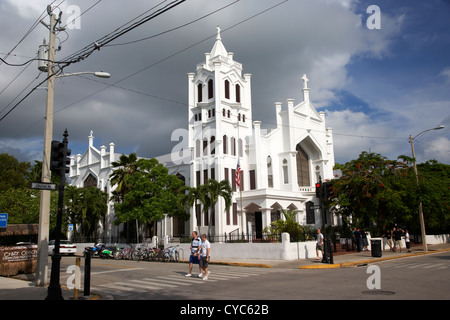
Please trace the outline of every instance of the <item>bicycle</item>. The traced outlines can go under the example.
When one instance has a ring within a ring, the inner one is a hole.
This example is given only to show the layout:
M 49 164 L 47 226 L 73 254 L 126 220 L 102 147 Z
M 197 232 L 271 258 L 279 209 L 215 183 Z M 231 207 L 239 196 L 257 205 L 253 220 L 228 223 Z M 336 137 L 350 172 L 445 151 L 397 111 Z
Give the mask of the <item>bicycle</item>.
M 134 251 L 134 249 L 130 246 L 131 247 L 122 249 L 123 257 L 123 259 L 131 260 L 132 258 L 132 254 Z
M 115 245 L 115 249 L 113 253 L 113 255 L 114 259 L 119 260 L 123 259 L 123 253 L 121 248 L 116 244 Z
M 182 254 L 182 249 L 178 249 L 179 246 L 171 246 L 167 248 L 166 247 L 164 254 L 165 258 L 170 262 L 180 262 L 180 250 Z

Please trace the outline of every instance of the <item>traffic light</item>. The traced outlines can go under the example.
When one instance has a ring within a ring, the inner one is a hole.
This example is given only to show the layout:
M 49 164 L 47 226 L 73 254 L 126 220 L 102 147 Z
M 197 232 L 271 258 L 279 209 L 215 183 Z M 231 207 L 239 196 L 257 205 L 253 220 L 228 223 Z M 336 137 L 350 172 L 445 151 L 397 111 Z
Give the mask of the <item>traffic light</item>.
M 60 174 L 63 168 L 65 173 L 69 173 L 70 169 L 70 160 L 69 156 L 71 155 L 71 149 L 66 149 L 65 144 L 57 140 L 53 140 L 51 144 L 51 149 L 50 170 L 55 173 Z
M 334 191 L 333 186 L 331 182 L 325 182 L 323 185 L 324 193 L 324 197 L 327 198 L 332 198 L 334 195 Z
M 322 182 L 318 182 L 315 184 L 316 188 L 316 197 L 318 198 L 322 198 L 323 194 Z
M 59 141 L 53 140 L 51 144 L 51 151 L 50 166 L 50 170 L 55 173 L 60 173 L 60 170 L 63 164 L 62 162 L 63 158 L 64 144 Z
M 66 148 L 65 157 L 64 165 L 65 173 L 69 173 L 70 171 L 70 160 L 71 150 Z

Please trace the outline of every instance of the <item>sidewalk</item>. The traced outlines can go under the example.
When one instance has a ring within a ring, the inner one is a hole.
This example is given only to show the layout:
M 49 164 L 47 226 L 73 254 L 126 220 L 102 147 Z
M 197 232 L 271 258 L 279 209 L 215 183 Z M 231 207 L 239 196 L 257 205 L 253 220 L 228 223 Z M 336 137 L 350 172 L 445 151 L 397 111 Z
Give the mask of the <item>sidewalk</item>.
M 428 252 L 424 252 L 421 246 L 414 246 L 411 253 L 407 253 L 406 249 L 402 250 L 401 254 L 390 251 L 383 251 L 380 258 L 371 256 L 371 251 L 343 253 L 334 256 L 334 264 L 327 264 L 311 259 L 285 261 L 275 260 L 238 260 L 238 259 L 218 261 L 211 261 L 210 264 L 217 264 L 252 267 L 273 268 L 310 269 L 321 269 L 351 267 L 391 259 L 396 259 L 425 254 L 430 254 L 443 251 L 450 251 L 450 243 L 445 244 L 429 245 Z M 34 275 L 26 275 L 22 274 L 14 277 L 0 277 L 0 300 L 44 300 L 47 296 L 48 287 L 35 287 L 33 279 Z M 101 300 L 107 298 L 93 292 L 88 296 L 83 296 L 83 292 L 80 289 L 78 300 Z M 74 291 L 62 286 L 62 294 L 65 300 L 74 300 Z

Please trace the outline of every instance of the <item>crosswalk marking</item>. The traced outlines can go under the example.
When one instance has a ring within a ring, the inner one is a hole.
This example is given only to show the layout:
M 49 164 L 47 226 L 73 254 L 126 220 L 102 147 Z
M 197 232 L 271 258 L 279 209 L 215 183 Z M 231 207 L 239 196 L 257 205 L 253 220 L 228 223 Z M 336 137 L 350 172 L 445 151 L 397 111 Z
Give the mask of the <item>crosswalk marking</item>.
M 145 287 L 153 287 L 157 286 L 170 287 L 176 287 L 178 286 L 174 284 L 164 283 L 153 283 L 158 280 L 152 279 L 154 280 L 148 279 L 143 279 L 141 280 L 129 280 L 132 282 L 138 284 L 133 284 L 133 285 Z M 150 281 L 152 282 L 149 282 Z
M 143 280 L 155 282 L 163 284 L 166 283 L 172 284 L 172 283 L 176 285 L 188 286 L 192 284 L 193 283 L 188 283 L 175 280 L 165 279 L 161 279 L 155 278 L 151 279 L 147 278 L 144 278 Z
M 141 279 L 135 279 L 124 282 L 120 281 L 99 285 L 90 289 L 94 291 L 96 290 L 110 293 L 114 295 L 124 296 L 130 294 L 130 292 L 137 293 L 144 293 L 156 290 L 172 289 L 183 286 L 197 285 L 212 282 L 222 281 L 263 275 L 269 273 L 266 271 L 261 272 L 259 271 L 250 271 L 236 272 L 224 270 L 223 271 L 211 272 L 208 276 L 208 280 L 204 281 L 194 273 L 192 277 L 185 277 L 184 273 L 161 275 L 153 278 L 145 277 Z
M 439 263 L 437 264 L 433 264 L 430 266 L 425 267 L 423 268 L 427 268 L 438 267 L 444 265 L 444 263 Z

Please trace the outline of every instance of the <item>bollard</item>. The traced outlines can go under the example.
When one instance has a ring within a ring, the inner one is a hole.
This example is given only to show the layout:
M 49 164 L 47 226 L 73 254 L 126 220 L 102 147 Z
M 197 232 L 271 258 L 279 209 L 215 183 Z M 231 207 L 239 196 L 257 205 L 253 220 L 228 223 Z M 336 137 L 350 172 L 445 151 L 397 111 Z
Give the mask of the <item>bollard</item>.
M 75 278 L 74 295 L 74 300 L 78 300 L 78 297 L 80 285 L 80 278 L 81 276 L 79 271 L 80 269 L 80 257 L 76 257 L 76 269 Z
M 333 254 L 333 250 L 331 249 L 332 245 L 331 244 L 331 240 L 328 240 L 329 249 L 328 253 L 329 251 L 329 262 L 330 264 L 334 264 Z
M 85 251 L 85 268 L 84 273 L 85 271 L 84 280 L 84 296 L 89 296 L 90 294 L 90 282 L 91 262 L 91 252 L 89 251 Z

